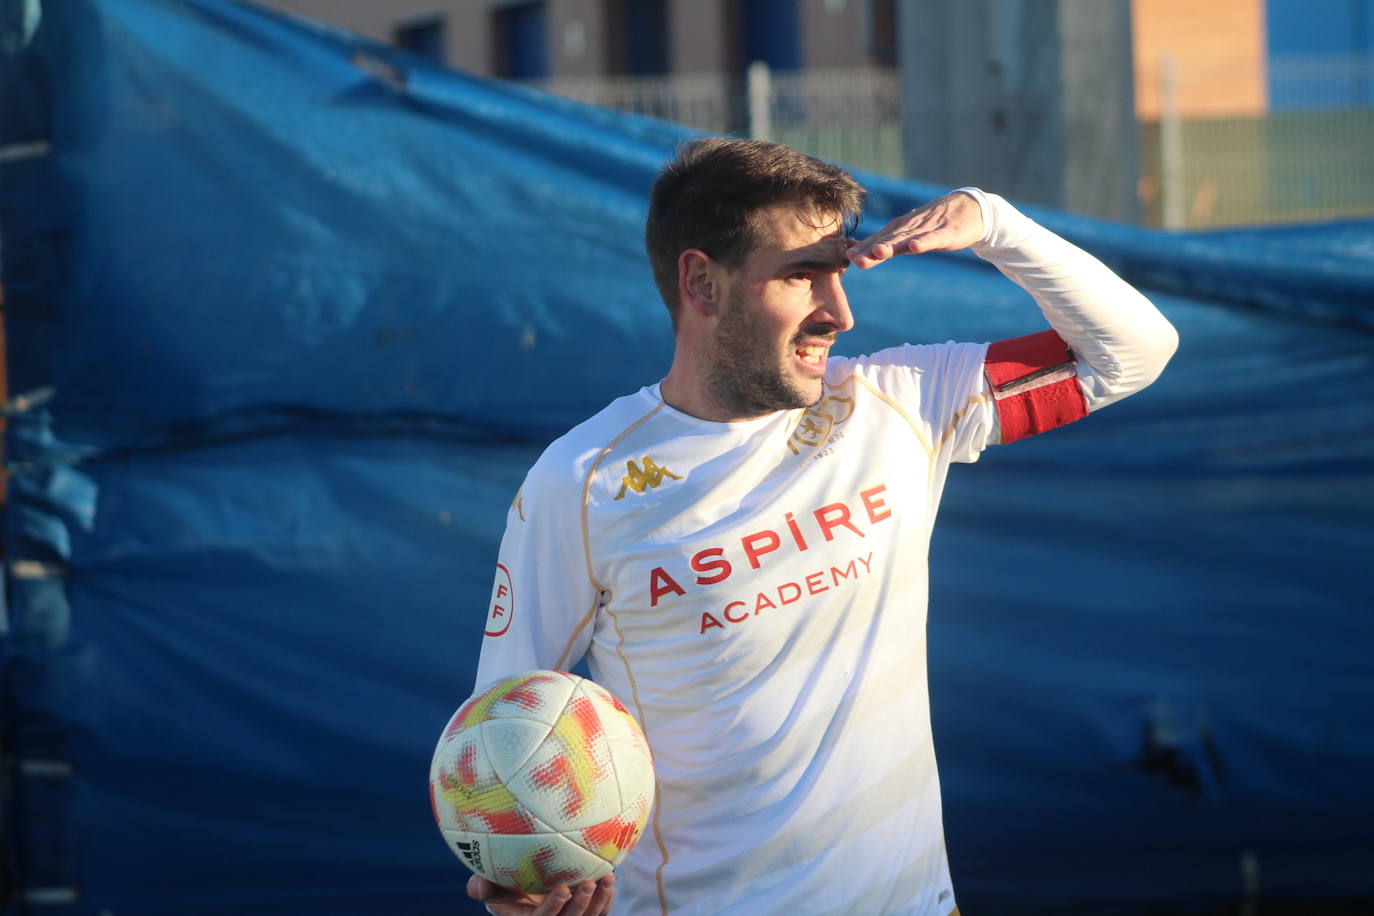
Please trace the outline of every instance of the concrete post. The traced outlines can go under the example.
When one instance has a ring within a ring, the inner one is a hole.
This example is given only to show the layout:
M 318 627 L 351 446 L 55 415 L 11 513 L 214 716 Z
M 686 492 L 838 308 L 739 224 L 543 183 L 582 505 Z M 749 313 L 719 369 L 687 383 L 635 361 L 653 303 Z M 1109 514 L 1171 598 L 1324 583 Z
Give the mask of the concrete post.
M 1132 74 L 1129 0 L 902 0 L 900 11 L 904 156 L 907 176 L 954 186 L 978 185 L 1018 201 L 1041 204 L 1101 218 L 1133 222 L 1139 217 L 1136 190 L 1139 168 Z

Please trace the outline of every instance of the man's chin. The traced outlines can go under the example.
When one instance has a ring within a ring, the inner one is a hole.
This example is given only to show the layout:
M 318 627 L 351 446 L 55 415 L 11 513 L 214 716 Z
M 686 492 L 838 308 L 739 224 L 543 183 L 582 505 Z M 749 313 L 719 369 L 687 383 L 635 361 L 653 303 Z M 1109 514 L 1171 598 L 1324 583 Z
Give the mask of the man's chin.
M 730 409 L 739 417 L 756 416 L 775 411 L 807 408 L 816 405 L 822 398 L 824 392 L 823 379 L 815 376 L 802 375 L 794 371 L 785 371 L 767 375 L 757 375 L 745 380 L 734 377 L 716 376 L 715 381 L 727 383 L 718 385 L 720 403 L 731 405 Z
M 798 405 L 807 407 L 814 406 L 822 399 L 824 392 L 823 377 L 807 377 L 800 379 L 795 379 L 792 387 L 798 394 Z

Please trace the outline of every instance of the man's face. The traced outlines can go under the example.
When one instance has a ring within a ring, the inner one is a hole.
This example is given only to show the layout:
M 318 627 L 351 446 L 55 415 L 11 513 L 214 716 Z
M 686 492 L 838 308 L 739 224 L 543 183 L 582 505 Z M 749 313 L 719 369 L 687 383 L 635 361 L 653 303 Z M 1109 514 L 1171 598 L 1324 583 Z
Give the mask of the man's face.
M 838 334 L 854 325 L 840 280 L 848 263 L 842 222 L 837 216 L 781 205 L 763 211 L 758 222 L 760 242 L 738 270 L 722 270 L 725 292 L 714 339 L 708 384 L 714 398 L 733 419 L 746 419 L 779 410 L 811 406 L 820 400 L 828 352 Z

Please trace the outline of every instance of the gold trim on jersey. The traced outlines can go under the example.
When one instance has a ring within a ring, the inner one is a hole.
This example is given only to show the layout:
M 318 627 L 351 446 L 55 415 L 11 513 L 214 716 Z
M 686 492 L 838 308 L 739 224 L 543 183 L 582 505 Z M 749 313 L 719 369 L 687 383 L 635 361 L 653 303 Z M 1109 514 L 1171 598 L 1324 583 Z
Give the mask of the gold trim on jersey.
M 976 394 L 971 396 L 962 408 L 957 412 L 941 435 L 936 445 L 937 450 L 943 447 L 945 443 L 954 432 L 955 428 L 960 421 L 975 405 L 987 402 L 988 398 L 982 394 Z
M 556 670 L 564 670 L 580 633 L 594 617 L 601 604 L 602 593 L 596 590 L 592 605 L 573 630 L 562 652 L 552 667 Z
M 980 394 L 971 395 L 962 408 L 956 413 L 933 446 L 929 443 L 919 427 L 912 419 L 905 409 L 860 375 L 851 375 L 839 381 L 833 386 L 827 385 L 828 390 L 836 390 L 851 381 L 859 383 L 899 413 L 912 429 L 930 458 L 942 448 L 953 433 L 960 420 L 976 405 L 987 401 L 986 395 Z M 845 399 L 828 396 L 823 398 L 818 407 L 822 408 L 832 401 L 850 401 L 849 411 L 853 411 L 853 398 Z M 789 439 L 789 446 L 795 453 L 799 453 Z M 798 439 L 798 433 L 794 431 L 792 439 Z M 836 425 L 849 417 L 845 415 L 843 419 L 836 421 Z M 814 445 L 824 440 L 823 435 Z
M 616 654 L 622 660 L 631 692 L 630 700 L 636 712 L 636 717 L 650 747 L 650 754 L 654 753 L 653 743 L 649 736 L 650 730 L 639 694 L 638 685 L 628 658 L 623 651 L 625 639 L 616 614 L 611 608 L 612 593 L 597 580 L 593 565 L 590 539 L 589 508 L 592 483 L 598 468 L 610 452 L 637 428 L 661 411 L 665 404 L 661 402 L 627 427 L 604 446 L 589 468 L 583 483 L 581 514 L 581 530 L 588 577 L 598 595 L 592 607 L 574 629 L 555 668 L 565 664 L 580 633 L 591 621 L 600 607 L 605 607 L 617 634 Z M 656 872 L 657 891 L 663 916 L 667 916 L 666 894 L 661 873 L 668 863 L 669 857 L 659 819 L 663 799 L 655 777 L 655 793 L 656 801 L 653 808 L 652 825 L 655 841 L 660 853 L 661 861 Z M 646 457 L 642 461 L 647 465 L 650 460 Z M 679 480 L 677 475 L 667 475 Z
M 658 405 L 631 424 L 604 446 L 590 466 L 584 479 L 581 510 L 581 529 L 588 576 L 595 588 L 601 591 L 608 591 L 596 578 L 592 562 L 589 525 L 589 507 L 592 482 L 601 463 L 615 447 L 637 428 L 662 410 L 665 403 L 661 401 Z
M 902 406 L 877 388 L 862 376 L 852 375 L 842 380 L 834 387 L 838 387 L 851 381 L 857 382 L 897 412 L 910 426 L 918 441 L 925 450 L 928 457 L 933 457 L 935 451 L 931 446 L 918 424 L 911 417 Z
M 653 835 L 660 854 L 660 863 L 655 871 L 656 887 L 662 916 L 668 916 L 669 911 L 667 906 L 663 872 L 670 859 L 660 822 L 660 814 L 662 807 L 662 793 L 655 773 L 655 801 L 651 815 Z M 606 609 L 617 635 L 616 652 L 624 664 L 631 686 L 633 702 L 639 715 L 640 725 L 645 732 L 647 741 L 647 729 L 638 695 L 637 683 L 634 678 L 630 664 L 623 650 L 625 639 L 617 613 L 607 603 Z M 650 753 L 654 752 L 650 742 Z
M 554 668 L 562 668 L 569 657 L 580 633 L 591 622 L 602 603 L 601 596 L 611 594 L 596 578 L 592 562 L 589 529 L 588 508 L 592 481 L 600 464 L 615 446 L 639 426 L 657 413 L 665 405 L 661 402 L 656 407 L 627 427 L 600 451 L 588 470 L 583 483 L 580 522 L 586 572 L 596 594 L 594 603 L 573 630 Z

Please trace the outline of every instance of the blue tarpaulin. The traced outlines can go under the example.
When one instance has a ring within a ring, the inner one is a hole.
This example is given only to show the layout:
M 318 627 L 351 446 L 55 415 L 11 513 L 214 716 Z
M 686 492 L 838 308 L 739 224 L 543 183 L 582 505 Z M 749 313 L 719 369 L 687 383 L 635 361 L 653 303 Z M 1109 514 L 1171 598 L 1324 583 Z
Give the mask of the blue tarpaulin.
M 228 0 L 0 0 L 0 231 L 10 396 L 3 699 L 8 914 L 433 914 L 462 912 L 465 873 L 432 824 L 425 780 L 435 737 L 472 682 L 504 511 L 542 445 L 619 395 L 661 378 L 671 356 L 671 330 L 641 250 L 647 188 L 685 130 L 435 68 L 388 48 Z M 932 554 L 930 669 L 950 856 L 962 906 L 968 912 L 1131 912 L 1262 899 L 1374 899 L 1374 604 L 1367 584 L 1374 494 L 1374 221 L 1181 236 L 1031 211 L 1143 287 L 1181 331 L 1182 348 L 1162 379 L 1143 393 L 1054 435 L 999 449 L 952 473 Z M 991 340 L 1040 330 L 1043 321 L 1025 294 L 967 254 L 904 259 L 848 278 L 859 326 L 839 350 L 859 353 L 904 341 Z M 874 193 L 865 231 L 939 191 L 929 185 L 865 176 Z

